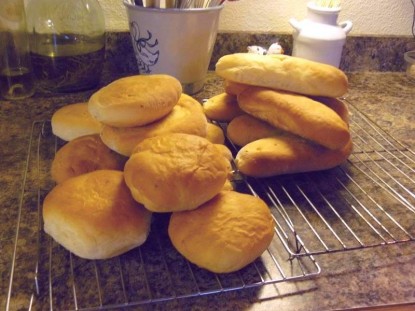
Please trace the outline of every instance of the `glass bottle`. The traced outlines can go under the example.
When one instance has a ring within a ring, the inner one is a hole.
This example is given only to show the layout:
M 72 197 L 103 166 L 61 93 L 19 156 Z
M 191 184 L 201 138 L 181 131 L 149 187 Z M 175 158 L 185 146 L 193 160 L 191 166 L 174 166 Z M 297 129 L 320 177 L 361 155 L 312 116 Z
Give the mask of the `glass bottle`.
M 30 36 L 31 58 L 38 89 L 48 92 L 68 92 L 79 91 L 94 88 L 99 84 L 104 61 L 105 47 L 105 23 L 102 10 L 97 0 L 30 0 L 27 9 L 27 20 Z
M 29 52 L 29 40 L 26 25 L 26 18 L 23 0 L 1 0 L 0 3 L 0 93 L 3 98 L 10 100 L 23 99 L 34 95 L 34 81 Z

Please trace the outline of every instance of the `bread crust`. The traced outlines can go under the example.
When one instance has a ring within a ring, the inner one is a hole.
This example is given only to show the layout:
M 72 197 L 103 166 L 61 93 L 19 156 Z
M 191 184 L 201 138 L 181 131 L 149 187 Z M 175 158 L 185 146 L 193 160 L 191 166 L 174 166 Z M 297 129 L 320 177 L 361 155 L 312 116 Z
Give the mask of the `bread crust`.
M 200 103 L 186 94 L 182 94 L 178 102 L 167 116 L 160 120 L 144 126 L 129 128 L 120 128 L 103 125 L 101 133 L 101 138 L 106 145 L 111 149 L 125 156 L 130 156 L 133 149 L 136 145 L 146 138 L 169 133 L 185 133 L 199 136 L 206 137 L 207 133 L 207 120 Z
M 283 135 L 284 131 L 280 130 L 266 122 L 252 116 L 248 114 L 244 114 L 235 118 L 228 124 L 227 129 L 227 136 L 231 142 L 238 146 L 243 146 L 249 143 L 259 139 L 279 135 Z
M 101 169 L 116 170 L 122 171 L 126 159 L 108 148 L 102 141 L 99 134 L 92 134 L 79 137 L 67 143 L 57 151 L 51 165 L 51 176 L 53 181 L 60 183 L 70 178 Z
M 258 87 L 250 87 L 241 92 L 238 98 L 239 107 L 247 113 L 285 131 L 295 134 L 334 150 L 339 149 L 346 145 L 350 139 L 350 134 L 348 126 L 334 110 L 319 102 L 305 96 L 289 92 L 279 91 Z
M 139 75 L 122 78 L 115 81 L 95 92 L 90 98 L 88 104 L 89 111 L 94 118 L 107 125 L 118 127 L 132 127 L 145 125 L 160 119 L 168 114 L 173 108 L 179 99 L 182 92 L 182 87 L 179 81 L 172 76 L 160 74 L 154 75 Z
M 75 103 L 64 106 L 55 111 L 52 116 L 51 121 L 52 131 L 54 135 L 66 141 L 70 141 L 81 136 L 100 133 L 101 127 L 101 123 L 94 119 L 89 112 L 87 103 L 81 102 L 83 103 Z
M 178 133 L 173 133 L 153 137 L 146 139 L 136 146 L 124 168 L 125 180 L 134 198 L 148 209 L 154 212 L 170 212 L 195 209 L 200 205 L 209 200 L 219 192 L 226 182 L 230 166 L 229 161 L 217 146 L 205 138 L 193 135 Z
M 187 259 L 198 266 L 216 273 L 227 273 L 237 271 L 252 262 L 263 253 L 270 244 L 274 234 L 274 226 L 270 211 L 266 203 L 257 197 L 250 195 L 232 191 L 222 191 L 218 195 L 195 210 L 183 212 L 173 213 L 169 222 L 168 233 L 175 248 Z
M 238 105 L 237 98 L 236 96 L 225 93 L 222 93 L 209 98 L 203 105 L 204 112 L 209 119 L 217 121 L 222 121 L 227 122 L 231 120 L 235 117 L 244 113 Z
M 220 58 L 216 64 L 216 73 L 221 77 L 227 80 L 239 83 L 250 85 L 259 86 L 309 95 L 333 97 L 338 97 L 342 96 L 347 92 L 348 86 L 348 80 L 346 75 L 342 71 L 335 67 L 325 64 L 287 55 L 259 55 L 251 53 L 237 53 L 226 55 Z
M 208 122 L 207 125 L 207 133 L 206 138 L 211 142 L 217 144 L 224 144 L 225 142 L 224 132 L 223 132 L 222 128 L 218 125 Z
M 278 136 L 260 139 L 250 143 L 241 148 L 235 158 L 235 162 L 237 167 L 240 172 L 248 176 L 259 177 L 267 177 L 286 174 L 324 170 L 332 168 L 339 165 L 347 160 L 352 151 L 352 141 L 350 140 L 343 148 L 336 150 L 332 150 L 316 144 L 311 143 L 305 140 L 292 135 Z
M 119 171 L 105 170 L 99 170 L 69 179 L 53 188 L 47 195 L 43 203 L 43 210 L 44 230 L 60 244 L 77 256 L 88 259 L 104 259 L 113 257 L 121 254 L 144 243 L 149 233 L 151 220 L 151 213 L 133 199 L 124 181 L 123 173 Z

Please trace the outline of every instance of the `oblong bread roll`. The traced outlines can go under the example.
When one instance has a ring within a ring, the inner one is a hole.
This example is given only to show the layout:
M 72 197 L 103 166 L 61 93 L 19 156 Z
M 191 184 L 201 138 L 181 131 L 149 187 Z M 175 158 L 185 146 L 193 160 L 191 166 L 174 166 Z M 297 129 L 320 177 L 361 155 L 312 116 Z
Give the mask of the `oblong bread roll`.
M 236 96 L 245 89 L 248 85 L 235 82 L 227 80 L 225 80 L 224 89 L 225 89 L 225 93 Z
M 239 106 L 247 113 L 267 122 L 271 125 L 315 142 L 331 149 L 339 149 L 346 145 L 350 138 L 350 133 L 347 125 L 336 112 L 327 106 L 308 97 L 293 93 L 268 89 L 259 87 L 251 87 L 244 90 L 238 97 Z
M 349 125 L 350 120 L 349 111 L 348 107 L 345 102 L 336 98 L 324 97 L 312 97 L 313 100 L 320 102 L 324 104 L 336 112 L 347 125 Z
M 231 142 L 238 146 L 243 146 L 253 141 L 264 138 L 278 135 L 282 135 L 285 131 L 280 130 L 266 122 L 252 116 L 248 114 L 244 114 L 235 118 L 231 121 L 229 123 L 227 127 L 227 136 Z
M 210 98 L 203 104 L 203 108 L 206 115 L 209 119 L 217 121 L 224 121 L 226 122 L 231 120 L 235 117 L 244 113 L 238 105 L 237 98 L 236 96 L 225 93 L 221 93 Z
M 296 57 L 285 55 L 259 55 L 251 53 L 237 53 L 223 56 L 218 61 L 216 65 L 216 73 L 221 77 L 227 80 L 244 84 L 259 86 L 288 91 L 309 95 L 333 97 L 339 97 L 345 94 L 348 88 L 348 79 L 344 72 L 336 67 Z
M 278 175 L 314 171 L 330 169 L 346 161 L 352 150 L 352 141 L 350 140 L 342 149 L 336 150 L 331 150 L 321 146 L 291 135 L 283 135 L 261 139 L 250 143 L 241 148 L 235 158 L 235 163 L 239 171 L 247 176 L 258 177 L 268 177 Z

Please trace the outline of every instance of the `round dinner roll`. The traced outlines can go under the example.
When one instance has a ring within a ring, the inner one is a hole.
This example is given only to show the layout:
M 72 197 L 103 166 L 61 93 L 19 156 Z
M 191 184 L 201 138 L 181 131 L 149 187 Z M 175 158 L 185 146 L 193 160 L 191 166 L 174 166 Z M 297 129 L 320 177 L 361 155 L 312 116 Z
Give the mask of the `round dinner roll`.
M 91 96 L 88 103 L 88 107 L 91 115 L 101 122 L 108 125 L 118 127 L 131 127 L 144 125 L 160 119 L 168 114 L 173 108 L 179 99 L 182 92 L 182 87 L 180 82 L 175 78 L 171 76 L 163 74 L 156 74 L 152 75 L 139 75 L 131 76 L 119 79 L 100 89 Z
M 57 151 L 51 166 L 51 177 L 56 183 L 60 183 L 70 178 L 97 170 L 105 169 L 122 171 L 126 160 L 125 158 L 108 148 L 102 141 L 99 134 L 82 136 L 70 141 Z
M 207 135 L 206 137 L 210 142 L 218 144 L 224 144 L 225 140 L 224 134 L 222 128 L 218 125 L 208 122 L 207 125 Z
M 74 103 L 62 107 L 55 111 L 52 116 L 51 121 L 52 131 L 54 135 L 66 141 L 70 141 L 74 139 L 85 135 L 96 134 L 100 132 L 101 128 L 101 123 L 94 119 L 89 112 L 87 103 Z
M 200 267 L 215 273 L 225 273 L 237 271 L 252 262 L 264 252 L 272 241 L 274 233 L 274 223 L 269 209 L 265 202 L 259 198 L 251 195 L 232 191 L 222 191 L 211 200 L 192 211 L 176 212 L 171 215 L 168 228 L 168 234 L 174 246 L 187 260 Z
M 185 133 L 199 136 L 206 137 L 207 133 L 207 120 L 200 103 L 190 96 L 183 93 L 178 102 L 170 113 L 165 117 L 148 125 L 130 128 L 120 128 L 104 125 L 101 132 L 101 138 L 106 145 L 111 149 L 125 156 L 130 156 L 133 149 L 137 144 L 146 138 L 161 135 L 168 133 Z
M 172 133 L 146 139 L 137 145 L 125 166 L 124 171 L 126 184 L 130 189 L 133 197 L 151 211 L 156 212 L 170 212 L 195 209 L 200 205 L 209 200 L 217 194 L 225 184 L 229 170 L 229 162 L 218 148 L 205 138 L 193 135 L 178 133 Z
M 53 188 L 47 195 L 43 203 L 43 210 L 44 230 L 57 242 L 77 256 L 88 259 L 104 259 L 113 257 L 139 246 L 145 242 L 149 233 L 151 220 L 151 213 L 132 198 L 129 190 L 125 184 L 122 172 L 111 170 L 99 170 L 69 179 Z

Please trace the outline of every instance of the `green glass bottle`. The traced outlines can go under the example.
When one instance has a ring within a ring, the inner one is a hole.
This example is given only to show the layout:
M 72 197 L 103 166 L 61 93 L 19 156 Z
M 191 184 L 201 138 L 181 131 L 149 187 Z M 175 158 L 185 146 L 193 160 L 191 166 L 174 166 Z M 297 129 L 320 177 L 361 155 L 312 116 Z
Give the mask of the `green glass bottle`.
M 105 22 L 102 10 L 97 0 L 31 0 L 27 7 L 27 16 L 28 30 L 30 34 L 30 41 L 31 59 L 36 80 L 37 90 L 48 92 L 72 92 L 96 88 L 100 81 L 105 56 Z

